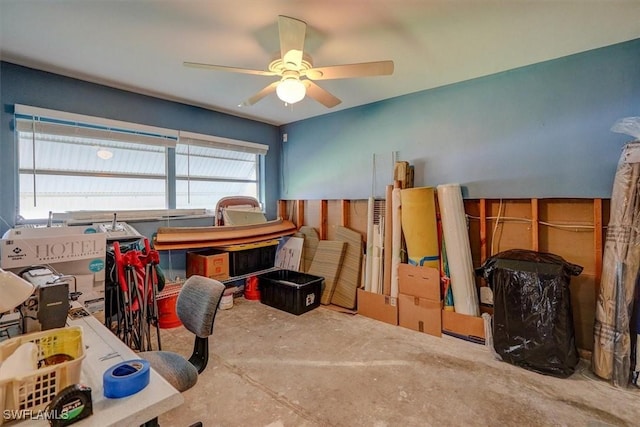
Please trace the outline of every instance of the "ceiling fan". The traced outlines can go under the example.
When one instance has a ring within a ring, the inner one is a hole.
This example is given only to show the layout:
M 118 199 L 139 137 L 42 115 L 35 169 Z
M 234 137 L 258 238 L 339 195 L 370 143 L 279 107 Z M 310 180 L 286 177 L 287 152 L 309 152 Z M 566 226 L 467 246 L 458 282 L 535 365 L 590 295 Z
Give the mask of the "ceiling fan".
M 391 60 L 321 67 L 314 67 L 312 58 L 304 52 L 304 46 L 306 30 L 306 22 L 285 16 L 278 16 L 278 23 L 280 46 L 280 52 L 271 62 L 268 66 L 268 71 L 190 62 L 184 62 L 184 66 L 264 76 L 279 76 L 280 80 L 273 82 L 245 101 L 239 106 L 250 106 L 276 91 L 278 98 L 288 104 L 293 104 L 300 101 L 307 95 L 330 109 L 342 101 L 313 82 L 319 80 L 338 79 L 371 76 L 391 75 L 394 70 L 394 64 Z

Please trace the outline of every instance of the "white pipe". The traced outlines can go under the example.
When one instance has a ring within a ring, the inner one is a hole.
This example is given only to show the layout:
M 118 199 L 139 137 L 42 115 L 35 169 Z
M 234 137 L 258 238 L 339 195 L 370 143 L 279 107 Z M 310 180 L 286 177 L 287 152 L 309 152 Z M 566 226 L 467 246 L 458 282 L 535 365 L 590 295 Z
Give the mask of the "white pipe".
M 365 271 L 365 291 L 371 292 L 372 286 L 372 278 L 373 248 L 374 205 L 375 201 L 373 197 L 369 197 L 368 201 L 367 220 L 367 235 L 366 248 Z

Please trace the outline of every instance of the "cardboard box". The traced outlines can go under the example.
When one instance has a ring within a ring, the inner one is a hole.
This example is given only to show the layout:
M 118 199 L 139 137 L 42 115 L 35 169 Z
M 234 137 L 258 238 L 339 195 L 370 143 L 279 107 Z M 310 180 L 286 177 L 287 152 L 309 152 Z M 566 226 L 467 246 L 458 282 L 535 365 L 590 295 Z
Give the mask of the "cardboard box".
M 187 259 L 186 276 L 198 275 L 211 278 L 218 280 L 225 280 L 229 278 L 229 256 L 228 252 L 223 252 L 215 250 L 206 250 L 208 251 L 196 252 L 187 252 Z
M 399 312 L 399 325 L 407 328 L 437 336 L 441 336 L 443 333 L 476 342 L 483 342 L 485 338 L 484 327 L 484 320 L 480 317 L 476 317 L 450 311 L 442 310 L 442 302 L 440 280 L 440 271 L 434 268 L 414 266 L 407 264 L 399 264 L 399 296 L 398 300 Z
M 86 304 L 87 300 L 104 300 L 105 292 L 105 272 L 106 234 L 98 232 L 91 226 L 61 226 L 57 227 L 17 228 L 8 230 L 0 241 L 0 267 L 13 272 L 17 274 L 26 267 L 34 265 L 46 265 L 57 274 L 68 275 L 75 277 L 72 289 L 82 293 L 79 298 L 80 304 Z M 104 302 L 101 309 L 100 304 L 92 306 L 92 313 L 96 314 L 104 310 Z
M 386 295 L 368 292 L 361 288 L 357 288 L 357 308 L 358 314 L 393 325 L 398 325 L 398 308 L 397 299 Z
M 50 228 L 35 228 L 11 229 L 2 238 L 0 248 L 1 255 L 0 266 L 4 269 L 10 269 L 42 264 L 46 265 L 87 260 L 90 267 L 86 273 L 93 273 L 104 269 L 106 248 L 106 235 L 102 233 L 90 232 L 84 227 L 52 227 Z
M 442 309 L 441 302 L 399 293 L 398 301 L 399 325 L 406 328 L 436 336 L 441 338 L 442 332 Z
M 415 266 L 407 264 L 399 264 L 398 277 L 399 281 L 398 286 L 399 293 L 403 294 L 427 299 L 433 301 L 441 301 L 440 273 L 438 269 L 427 267 Z
M 442 326 L 443 332 L 466 339 L 473 341 L 482 342 L 485 340 L 484 321 L 483 317 L 476 317 L 450 311 L 442 311 Z
M 434 268 L 415 266 L 407 264 L 400 264 L 398 272 L 399 304 L 399 325 L 417 331 L 440 337 L 442 333 L 442 310 L 440 278 L 440 271 Z

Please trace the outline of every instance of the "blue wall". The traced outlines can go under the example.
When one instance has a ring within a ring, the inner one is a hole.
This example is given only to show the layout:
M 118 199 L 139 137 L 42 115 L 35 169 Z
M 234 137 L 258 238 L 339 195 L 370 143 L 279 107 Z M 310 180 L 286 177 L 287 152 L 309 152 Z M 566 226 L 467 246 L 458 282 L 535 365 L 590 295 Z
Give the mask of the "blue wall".
M 0 118 L 0 236 L 5 232 L 9 224 L 13 227 L 18 197 L 17 193 L 16 148 L 12 126 L 14 104 L 21 104 L 160 127 L 190 131 L 269 145 L 270 149 L 265 159 L 266 169 L 265 207 L 269 218 L 275 218 L 279 193 L 280 149 L 278 128 L 271 125 L 187 105 L 133 93 L 3 62 L 0 65 L 0 100 L 2 107 Z
M 640 116 L 640 38 L 632 41 L 465 82 L 409 95 L 286 125 L 280 130 L 289 137 L 283 149 L 282 199 L 360 199 L 368 197 L 372 190 L 372 154 L 390 157 L 392 152 L 398 152 L 398 158 L 414 164 L 416 187 L 455 182 L 462 184 L 465 198 L 541 198 L 550 197 L 609 198 L 621 147 L 633 137 L 610 132 L 610 126 L 621 117 Z M 376 193 L 384 192 L 382 186 L 376 186 Z
M 2 62 L 0 70 L 0 98 L 2 105 L 0 121 L 0 216 L 12 224 L 16 206 L 16 149 L 11 124 L 13 107 L 16 103 L 258 142 L 271 146 L 266 161 L 266 207 L 269 218 L 276 216 L 276 199 L 361 199 L 370 196 L 372 187 L 372 154 L 390 157 L 392 152 L 415 165 L 416 186 L 457 182 L 463 185 L 466 198 L 609 197 L 621 148 L 631 137 L 610 132 L 610 127 L 618 118 L 640 115 L 640 39 L 457 84 L 400 97 L 286 125 L 281 128 L 199 108 L 124 91 Z M 288 142 L 280 143 L 280 133 L 288 133 Z M 378 175 L 390 176 L 389 170 L 382 173 L 378 162 Z M 0 229 L 3 233 L 7 226 L 0 220 Z

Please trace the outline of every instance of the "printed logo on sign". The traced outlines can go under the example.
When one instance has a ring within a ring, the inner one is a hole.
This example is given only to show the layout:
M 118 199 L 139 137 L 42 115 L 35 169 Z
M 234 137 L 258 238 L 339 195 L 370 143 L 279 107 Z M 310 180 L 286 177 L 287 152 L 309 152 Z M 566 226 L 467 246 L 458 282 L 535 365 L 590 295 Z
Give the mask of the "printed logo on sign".
M 35 251 L 37 259 L 41 261 L 48 261 L 50 262 L 74 259 L 80 256 L 96 255 L 100 255 L 103 248 L 98 241 L 90 240 L 75 240 L 71 241 L 36 244 Z
M 312 305 L 315 301 L 315 294 L 313 293 L 306 295 L 306 306 L 308 306 Z
M 12 261 L 19 261 L 27 257 L 28 254 L 20 247 L 18 246 L 13 247 L 10 251 L 8 250 L 10 246 L 14 245 L 16 242 L 12 240 L 8 240 L 4 243 L 7 248 L 7 252 L 6 257 L 7 258 Z
M 95 259 L 90 262 L 89 266 L 89 270 L 93 272 L 98 272 L 103 270 L 105 266 L 104 261 L 101 259 Z

